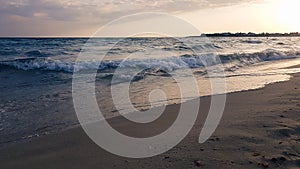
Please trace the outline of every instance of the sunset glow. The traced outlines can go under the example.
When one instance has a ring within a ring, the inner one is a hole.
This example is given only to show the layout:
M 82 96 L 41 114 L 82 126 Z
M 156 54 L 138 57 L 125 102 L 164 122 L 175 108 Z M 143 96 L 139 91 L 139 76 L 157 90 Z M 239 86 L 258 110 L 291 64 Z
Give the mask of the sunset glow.
M 299 22 L 300 16 L 300 12 L 299 8 L 300 4 L 300 1 L 296 0 L 281 0 L 273 2 L 274 4 L 273 12 L 274 11 L 275 18 L 280 25 L 287 31 L 299 31 L 300 29 L 300 20 Z
M 218 0 L 211 1 L 203 0 L 185 0 L 163 1 L 154 1 L 152 4 L 144 0 L 128 2 L 124 0 L 117 1 L 99 0 L 88 0 L 84 3 L 78 0 L 70 1 L 61 1 L 55 0 L 51 1 L 45 0 L 38 1 L 35 0 L 5 1 L 0 2 L 0 11 L 2 11 L 0 18 L 1 29 L 0 30 L 0 36 L 91 36 L 101 27 L 119 18 L 138 13 L 149 12 L 154 12 L 165 13 L 182 18 L 195 26 L 202 32 L 206 32 L 210 33 L 217 32 L 254 32 L 258 33 L 265 32 L 300 32 L 300 22 L 299 24 L 300 13 L 298 9 L 300 5 L 300 1 L 296 0 L 260 0 L 242 1 L 230 0 L 226 1 Z M 135 28 L 124 22 L 124 28 L 129 29 Z

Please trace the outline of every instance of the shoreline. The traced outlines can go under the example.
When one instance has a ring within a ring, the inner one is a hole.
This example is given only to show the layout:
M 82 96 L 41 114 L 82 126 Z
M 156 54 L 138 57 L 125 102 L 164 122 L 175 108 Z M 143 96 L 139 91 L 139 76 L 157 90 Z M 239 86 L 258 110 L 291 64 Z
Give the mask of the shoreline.
M 199 144 L 197 140 L 208 110 L 210 103 L 210 96 L 200 97 L 201 106 L 196 123 L 187 137 L 178 145 L 164 154 L 146 159 L 129 159 L 113 155 L 100 148 L 89 139 L 80 127 L 73 128 L 56 134 L 52 134 L 30 140 L 28 142 L 18 143 L 0 149 L 0 162 L 2 167 L 7 169 L 14 168 L 45 168 L 128 168 L 198 168 L 199 166 L 203 168 L 263 168 L 267 167 L 274 168 L 300 167 L 300 146 L 297 145 L 300 141 L 300 116 L 296 113 L 300 111 L 300 106 L 297 101 L 300 100 L 300 88 L 298 89 L 300 82 L 300 73 L 292 75 L 291 80 L 269 84 L 262 88 L 230 93 L 227 94 L 227 102 L 224 114 L 220 124 L 216 131 L 210 139 L 203 144 Z M 119 131 L 130 136 L 143 137 L 148 137 L 160 133 L 169 127 L 177 116 L 176 112 L 181 104 L 168 105 L 166 111 L 160 118 L 152 123 L 144 125 L 137 125 L 125 120 L 121 117 L 116 117 L 109 119 L 109 123 Z
M 17 144 L 26 143 L 36 139 L 42 138 L 49 135 L 53 135 L 68 131 L 68 130 L 81 127 L 81 126 L 77 120 L 77 115 L 73 111 L 75 110 L 70 110 L 69 109 L 68 114 L 73 114 L 73 118 L 75 118 L 77 122 L 73 123 L 65 128 L 61 128 L 57 130 L 53 131 L 47 131 L 44 133 L 32 133 L 29 135 L 24 135 L 22 138 L 20 137 L 16 139 L 5 142 L 2 142 L 0 146 L 0 150 L 14 145 Z M 7 72 L 5 74 L 21 74 L 22 78 L 26 78 L 29 75 L 34 74 L 39 76 L 34 79 L 38 79 L 46 73 L 47 74 L 51 74 L 55 73 L 60 74 L 65 74 L 65 72 L 48 71 L 36 70 L 22 70 L 10 67 L 11 66 L 0 65 L 0 67 L 4 68 L 3 72 Z M 247 89 L 243 90 L 234 91 L 226 93 L 226 95 L 231 94 L 243 92 L 253 91 L 262 89 L 268 85 L 270 85 L 283 82 L 288 81 L 292 78 L 293 78 L 293 74 L 287 74 L 291 77 L 287 80 L 272 82 L 271 82 L 260 87 Z M 212 96 L 224 95 L 222 94 L 216 94 L 212 95 L 208 95 L 200 96 L 199 95 L 200 99 L 208 99 Z M 191 102 L 193 99 L 191 100 L 185 100 L 184 102 L 180 103 L 172 103 L 167 105 L 167 106 L 171 106 L 179 104 L 183 104 L 187 102 Z M 118 116 L 114 116 L 106 118 L 106 120 L 118 118 L 122 118 L 121 115 L 116 115 Z M 73 106 L 72 98 L 70 101 L 71 95 L 68 102 L 67 101 L 68 106 Z M 289 68 L 297 68 L 300 66 L 298 65 L 294 65 L 296 66 L 286 67 Z M 160 108 L 160 106 L 157 106 L 152 109 Z M 67 88 L 66 90 L 71 92 L 71 88 L 69 89 Z M 66 106 L 62 108 L 66 110 Z M 133 112 L 129 114 L 133 114 L 137 112 Z M 48 126 L 44 127 L 40 127 L 43 128 L 47 128 Z M 66 73 L 68 77 L 70 74 Z M 57 108 L 58 111 L 61 108 Z M 49 110 L 45 110 L 46 112 Z M 38 113 L 40 112 L 36 112 L 34 113 Z M 47 112 L 50 113 L 51 115 L 51 112 Z M 48 95 L 45 96 L 48 97 Z
M 75 111 L 73 110 L 71 74 L 62 72 L 38 70 L 21 70 L 8 66 L 0 65 L 0 68 L 3 68 L 0 73 L 3 78 L 4 82 L 0 87 L 5 91 L 2 94 L 3 99 L 3 104 L 0 104 L 0 111 L 4 112 L 2 115 L 4 119 L 2 120 L 17 126 L 24 126 L 27 128 L 5 128 L 6 132 L 1 133 L 2 138 L 0 148 L 4 148 L 10 145 L 27 142 L 32 139 L 63 132 L 72 128 L 80 126 Z M 253 88 L 241 90 L 242 91 L 250 91 L 262 88 L 266 85 L 259 85 Z M 117 117 L 116 111 L 111 115 L 106 119 Z M 45 82 L 45 78 L 49 78 L 48 77 L 52 79 L 51 83 Z M 210 97 L 208 94 L 203 96 L 199 98 Z M 239 90 L 230 92 L 229 90 L 228 93 L 232 93 L 239 92 Z M 32 116 L 34 120 L 27 118 Z M 40 119 L 46 117 L 45 121 Z M 168 105 L 176 104 L 174 102 Z M 13 118 L 5 118 L 9 116 Z

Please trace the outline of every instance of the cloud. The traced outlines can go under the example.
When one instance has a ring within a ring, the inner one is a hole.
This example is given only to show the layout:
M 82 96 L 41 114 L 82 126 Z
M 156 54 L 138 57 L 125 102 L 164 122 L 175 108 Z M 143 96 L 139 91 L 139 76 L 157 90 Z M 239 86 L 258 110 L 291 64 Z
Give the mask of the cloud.
M 24 32 L 30 32 L 31 26 L 44 28 L 44 25 L 53 24 L 64 24 L 60 22 L 63 22 L 68 25 L 61 27 L 67 31 L 70 26 L 69 25 L 73 26 L 77 24 L 78 29 L 88 25 L 93 26 L 97 25 L 99 26 L 119 17 L 139 12 L 163 12 L 174 13 L 191 11 L 206 8 L 212 8 L 214 7 L 231 5 L 245 2 L 245 0 L 169 0 L 159 0 L 154 1 L 142 0 L 84 0 L 86 1 L 78 0 L 12 0 L 10 1 L 0 0 L 0 23 L 2 28 L 0 28 L 0 36 L 5 36 L 6 33 L 20 35 Z M 55 33 L 55 30 L 47 30 L 46 35 L 49 31 Z M 18 28 L 22 28 L 18 32 Z M 12 29 L 9 27 L 15 27 Z M 30 29 L 25 31 L 24 29 Z

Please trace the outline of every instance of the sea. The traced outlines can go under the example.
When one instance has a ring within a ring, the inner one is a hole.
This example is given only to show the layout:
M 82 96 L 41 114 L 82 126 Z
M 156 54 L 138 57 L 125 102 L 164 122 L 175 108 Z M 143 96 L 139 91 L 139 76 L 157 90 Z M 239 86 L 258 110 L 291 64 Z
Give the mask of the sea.
M 95 94 L 97 102 L 105 118 L 111 118 L 122 115 L 118 112 L 129 113 L 135 110 L 144 111 L 157 106 L 182 103 L 194 97 L 183 97 L 182 91 L 178 86 L 178 81 L 174 77 L 179 74 L 184 77 L 184 72 L 190 72 L 185 75 L 190 76 L 196 81 L 199 92 L 194 93 L 197 97 L 243 91 L 261 88 L 268 84 L 289 80 L 294 73 L 300 72 L 298 65 L 300 64 L 300 37 L 186 37 L 175 38 L 167 37 L 135 37 L 133 38 L 5 38 L 0 38 L 0 147 L 29 139 L 63 131 L 78 126 L 79 124 L 74 108 L 72 94 L 72 84 L 75 73 L 88 74 L 96 71 L 95 79 L 90 82 L 95 84 Z M 224 82 L 222 90 L 211 90 L 211 79 L 220 79 Z M 117 92 L 123 84 L 129 86 L 127 91 L 119 91 L 118 102 L 121 106 L 116 106 L 112 94 L 112 89 Z M 122 102 L 123 92 L 127 92 L 130 102 Z M 217 66 L 221 76 L 211 73 Z M 184 87 L 189 88 L 189 82 Z M 163 95 L 159 91 L 164 91 Z

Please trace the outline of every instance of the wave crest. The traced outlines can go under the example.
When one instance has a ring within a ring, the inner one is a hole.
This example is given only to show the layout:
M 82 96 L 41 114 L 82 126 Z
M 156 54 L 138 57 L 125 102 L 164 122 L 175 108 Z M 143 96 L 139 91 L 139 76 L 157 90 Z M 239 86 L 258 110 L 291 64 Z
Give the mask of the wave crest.
M 75 65 L 73 61 L 63 60 L 56 60 L 49 57 L 47 58 L 24 58 L 13 60 L 1 61 L 0 65 L 3 65 L 13 67 L 17 69 L 28 70 L 40 69 L 41 70 L 60 71 L 69 72 L 85 70 L 96 69 L 100 71 L 104 71 L 111 70 L 118 68 L 131 68 L 148 69 L 157 68 L 163 71 L 168 72 L 180 69 L 189 68 L 198 68 L 200 67 L 214 65 L 219 63 L 214 55 L 190 55 L 184 54 L 186 55 L 163 58 L 159 59 L 155 58 L 141 59 L 137 59 L 127 60 L 123 62 L 120 60 L 106 61 L 102 61 L 99 65 L 99 62 L 93 61 L 83 61 L 79 62 Z M 300 54 L 300 52 L 281 52 L 273 50 L 265 50 L 267 51 L 252 53 L 238 53 L 223 55 L 218 55 L 218 56 L 223 64 L 227 64 L 229 63 L 234 67 L 242 67 L 242 66 L 256 63 L 266 61 L 286 59 L 297 58 Z

